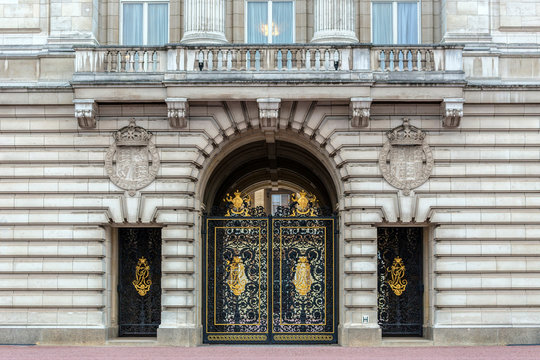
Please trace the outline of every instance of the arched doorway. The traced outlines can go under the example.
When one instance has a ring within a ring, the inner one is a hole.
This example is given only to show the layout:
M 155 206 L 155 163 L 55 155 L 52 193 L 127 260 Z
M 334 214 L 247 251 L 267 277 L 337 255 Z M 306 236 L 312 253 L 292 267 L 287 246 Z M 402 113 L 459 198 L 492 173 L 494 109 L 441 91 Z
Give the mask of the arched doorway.
M 207 213 L 203 220 L 203 342 L 209 343 L 337 343 L 338 306 L 337 291 L 338 284 L 337 267 L 337 221 L 333 211 L 337 202 L 337 193 L 332 176 L 320 160 L 304 147 L 291 142 L 278 140 L 274 142 L 254 141 L 239 146 L 220 158 L 208 178 L 203 198 Z

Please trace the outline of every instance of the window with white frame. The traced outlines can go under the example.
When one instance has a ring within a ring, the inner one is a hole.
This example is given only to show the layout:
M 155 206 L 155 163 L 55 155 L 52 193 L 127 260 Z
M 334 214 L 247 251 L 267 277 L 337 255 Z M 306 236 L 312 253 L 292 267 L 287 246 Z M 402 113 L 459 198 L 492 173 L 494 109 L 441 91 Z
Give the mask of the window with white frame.
M 419 13 L 419 1 L 372 1 L 372 42 L 375 44 L 419 44 L 419 39 L 420 18 Z
M 285 207 L 289 205 L 290 199 L 290 194 L 272 194 L 271 197 L 271 212 L 272 214 L 276 214 L 278 207 L 282 206 Z
M 246 1 L 246 35 L 247 43 L 258 44 L 285 44 L 294 42 L 294 1 L 289 1 L 270 0 L 268 1 Z
M 122 11 L 122 16 L 121 37 L 123 45 L 163 45 L 168 42 L 169 30 L 169 3 L 161 1 L 121 1 Z

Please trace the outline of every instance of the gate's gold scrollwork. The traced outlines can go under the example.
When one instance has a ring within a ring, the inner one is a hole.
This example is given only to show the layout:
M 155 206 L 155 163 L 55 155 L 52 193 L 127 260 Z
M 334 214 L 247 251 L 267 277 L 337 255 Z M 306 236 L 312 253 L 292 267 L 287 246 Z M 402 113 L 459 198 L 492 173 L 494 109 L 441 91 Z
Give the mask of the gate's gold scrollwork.
M 225 216 L 229 217 L 235 215 L 245 216 L 249 216 L 249 206 L 251 199 L 249 195 L 242 197 L 241 193 L 238 189 L 234 194 L 234 198 L 227 193 L 227 197 L 223 200 L 232 204 L 232 208 L 228 209 L 228 210 Z
M 234 295 L 239 296 L 244 292 L 248 280 L 245 274 L 245 266 L 242 260 L 239 256 L 234 256 L 232 261 L 226 261 L 227 267 L 227 272 L 229 272 L 229 277 L 226 282 L 230 288 Z
M 314 280 L 311 274 L 311 267 L 309 262 L 306 256 L 300 256 L 298 261 L 296 265 L 295 273 L 293 281 L 292 281 L 295 286 L 296 290 L 300 295 L 304 296 L 308 294 L 311 289 L 311 286 Z
M 145 257 L 141 257 L 138 261 L 136 268 L 136 279 L 132 283 L 140 296 L 145 296 L 150 289 L 152 282 L 149 278 L 150 267 Z
M 405 271 L 405 265 L 400 257 L 396 257 L 394 260 L 392 265 L 390 269 L 387 269 L 391 276 L 391 279 L 387 281 L 396 296 L 400 296 L 405 290 L 408 282 L 404 279 Z
M 315 205 L 317 201 L 315 196 L 311 194 L 309 196 L 306 191 L 302 190 L 299 194 L 292 194 L 291 197 L 292 202 L 296 202 L 296 206 L 291 215 L 292 216 L 304 215 L 313 216 L 313 217 L 317 216 Z

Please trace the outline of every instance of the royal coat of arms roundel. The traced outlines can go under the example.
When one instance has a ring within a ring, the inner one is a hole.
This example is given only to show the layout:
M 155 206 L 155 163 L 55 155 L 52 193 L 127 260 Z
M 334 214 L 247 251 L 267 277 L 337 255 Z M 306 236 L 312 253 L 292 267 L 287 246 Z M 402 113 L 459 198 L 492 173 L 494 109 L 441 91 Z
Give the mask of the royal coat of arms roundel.
M 403 190 L 404 195 L 409 195 L 411 190 L 423 184 L 428 179 L 431 174 L 434 163 L 431 150 L 425 139 L 426 135 L 423 131 L 409 124 L 409 119 L 404 119 L 403 124 L 387 132 L 388 139 L 382 149 L 379 158 L 379 167 L 383 176 L 388 183 L 397 188 Z
M 118 130 L 113 136 L 115 140 L 106 153 L 105 162 L 105 168 L 108 175 L 112 182 L 119 187 L 128 191 L 131 196 L 135 195 L 135 191 L 149 185 L 155 178 L 159 169 L 160 162 L 158 153 L 154 145 L 150 140 L 152 134 L 143 128 L 136 125 L 132 120 L 129 125 Z

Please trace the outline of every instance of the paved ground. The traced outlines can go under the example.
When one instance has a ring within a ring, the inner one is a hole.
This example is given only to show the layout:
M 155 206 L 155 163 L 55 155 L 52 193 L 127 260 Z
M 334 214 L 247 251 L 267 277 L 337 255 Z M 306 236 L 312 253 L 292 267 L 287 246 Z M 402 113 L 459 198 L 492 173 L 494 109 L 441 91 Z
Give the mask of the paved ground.
M 486 360 L 514 360 L 523 359 L 540 360 L 540 346 L 473 347 L 378 347 L 350 348 L 334 346 L 317 347 L 309 346 L 202 346 L 194 348 L 166 347 L 122 347 L 118 346 L 98 347 L 64 347 L 42 346 L 0 346 L 0 360 L 81 360 L 96 359 L 135 360 L 157 359 L 161 360 L 196 359 L 227 360 L 287 359 L 296 360 L 328 360 L 348 359 L 361 360 L 377 360 L 381 359 L 402 360 L 463 359 Z

